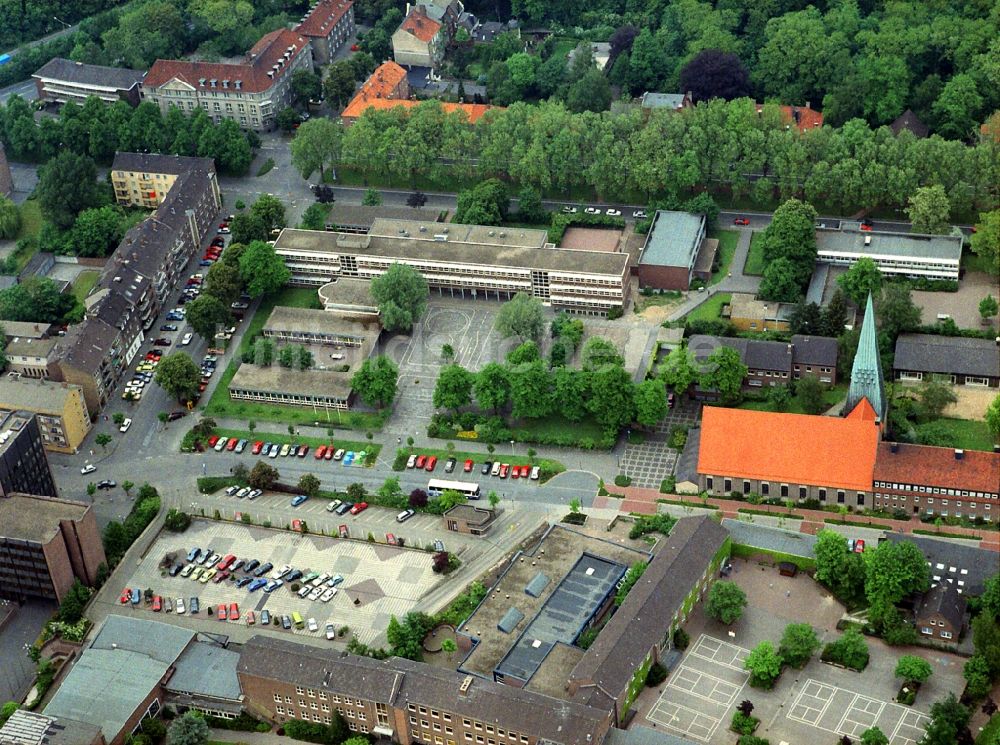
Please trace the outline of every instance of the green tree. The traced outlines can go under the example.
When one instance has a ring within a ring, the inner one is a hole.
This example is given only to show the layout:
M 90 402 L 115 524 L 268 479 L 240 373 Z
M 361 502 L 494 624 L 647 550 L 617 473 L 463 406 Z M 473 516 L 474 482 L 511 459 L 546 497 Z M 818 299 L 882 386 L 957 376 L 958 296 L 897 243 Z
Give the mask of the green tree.
M 913 331 L 919 326 L 921 318 L 921 309 L 914 304 L 909 287 L 901 283 L 889 283 L 883 289 L 882 295 L 876 307 L 876 312 L 882 333 L 894 342 L 897 336 L 901 333 Z
M 498 179 L 490 179 L 481 182 L 471 189 L 458 192 L 454 222 L 469 224 L 496 225 L 507 218 L 509 207 L 509 192 L 507 186 Z
M 48 277 L 30 277 L 7 289 L 0 291 L 0 320 L 25 321 L 51 324 L 73 322 L 79 321 L 82 316 L 82 307 L 78 305 L 71 293 L 62 293 L 54 281 Z
M 990 212 L 979 213 L 979 221 L 976 225 L 977 230 L 970 238 L 970 244 L 973 252 L 989 261 L 995 272 L 1000 273 L 1000 209 L 996 209 Z
M 931 420 L 939 418 L 947 406 L 956 403 L 958 399 L 950 384 L 941 376 L 929 376 L 922 381 L 917 392 L 921 419 Z
M 907 215 L 912 222 L 912 232 L 923 234 L 946 234 L 950 228 L 949 220 L 950 212 L 950 205 L 947 194 L 943 186 L 939 184 L 918 188 L 908 201 Z
M 592 336 L 585 342 L 580 355 L 582 369 L 586 371 L 595 371 L 610 367 L 620 367 L 624 366 L 624 360 L 615 346 L 607 340 L 598 336 Z
M 104 450 L 108 444 L 110 444 L 112 440 L 112 436 L 107 433 L 98 433 L 95 438 L 95 442 Z
M 1000 439 L 1000 395 L 996 395 L 987 408 L 985 415 L 985 419 L 988 429 L 995 439 Z
M 254 9 L 252 4 L 246 0 L 193 0 L 189 6 L 190 12 L 206 24 L 217 34 L 224 39 L 228 36 L 239 36 L 253 21 Z
M 496 509 L 500 502 L 500 496 L 496 492 L 491 490 L 488 494 L 488 500 L 491 509 L 496 510 Z
M 382 197 L 380 192 L 374 188 L 370 188 L 365 191 L 362 202 L 362 205 L 367 206 L 378 206 L 382 204 Z
M 930 721 L 925 728 L 925 733 L 917 745 L 954 745 L 958 743 L 971 741 L 971 737 L 966 733 L 970 717 L 970 711 L 961 704 L 954 693 L 950 692 L 944 700 L 936 702 L 931 706 Z
M 963 669 L 963 676 L 966 682 L 966 694 L 975 701 L 988 696 L 992 687 L 990 664 L 982 653 L 974 655 L 965 662 Z
M 700 384 L 704 387 L 718 391 L 724 403 L 733 403 L 739 400 L 741 396 L 743 381 L 747 373 L 747 367 L 743 364 L 737 351 L 728 347 L 719 347 L 710 354 L 706 361 L 706 370 L 700 374 Z
M 268 194 L 264 194 L 258 198 L 250 208 L 250 214 L 259 218 L 267 229 L 282 228 L 286 226 L 285 208 L 282 202 L 276 197 Z
M 817 253 L 815 228 L 816 210 L 809 204 L 796 199 L 789 199 L 776 209 L 771 222 L 762 234 L 763 254 L 769 265 L 777 259 L 787 259 L 793 268 L 795 280 L 801 288 L 806 284 L 812 273 Z
M 169 530 L 173 532 L 183 532 L 190 526 L 191 520 L 190 516 L 183 512 L 173 508 L 169 509 L 165 518 L 164 526 Z
M 321 482 L 315 475 L 307 473 L 301 476 L 297 484 L 297 488 L 301 493 L 314 498 L 318 494 L 321 487 Z
M 73 583 L 60 603 L 59 612 L 59 620 L 70 625 L 77 623 L 82 618 L 84 609 L 92 593 L 91 589 L 84 585 L 77 579 Z
M 131 490 L 135 486 L 134 482 L 128 480 L 122 481 L 122 488 L 126 495 L 130 495 Z
M 926 591 L 930 586 L 930 574 L 924 555 L 914 542 L 907 541 L 886 541 L 863 553 L 865 565 L 865 593 L 871 605 L 879 601 L 893 605 L 912 593 Z
M 307 106 L 310 100 L 319 100 L 322 95 L 322 81 L 320 77 L 310 70 L 305 69 L 295 70 L 290 79 L 290 85 L 294 102 L 298 106 L 303 108 Z
M 739 619 L 742 615 L 747 603 L 746 595 L 740 587 L 731 581 L 718 581 L 711 586 L 705 607 L 705 612 L 714 619 L 729 626 Z
M 43 215 L 59 228 L 65 230 L 71 227 L 79 214 L 86 209 L 100 206 L 105 197 L 97 180 L 96 166 L 90 158 L 67 150 L 63 150 L 39 169 L 38 183 L 35 189 L 35 195 Z
M 900 678 L 906 683 L 910 682 L 923 684 L 932 675 L 932 669 L 930 665 L 924 658 L 913 655 L 903 655 L 898 659 L 894 674 L 896 678 Z
M 787 625 L 783 633 L 778 652 L 783 662 L 801 670 L 820 646 L 820 642 L 813 628 L 807 623 L 793 623 Z
M 461 408 L 470 404 L 472 391 L 475 380 L 474 375 L 456 363 L 442 368 L 437 380 L 433 396 L 433 405 L 437 408 L 444 408 L 451 409 L 456 415 Z
M 248 485 L 256 489 L 268 490 L 276 483 L 279 477 L 279 471 L 263 461 L 258 461 L 251 470 L 248 480 Z
M 239 259 L 240 275 L 245 285 L 247 293 L 254 298 L 274 293 L 283 287 L 291 277 L 291 273 L 284 261 L 275 251 L 273 246 L 263 241 L 252 241 L 243 252 Z
M 233 319 L 228 305 L 214 295 L 205 292 L 187 304 L 185 319 L 194 331 L 210 345 L 214 343 L 215 335 L 220 327 L 224 327 Z
M 124 235 L 126 222 L 120 208 L 110 205 L 86 209 L 78 215 L 70 233 L 70 242 L 76 255 L 83 257 L 104 257 L 109 255 L 119 243 Z
M 795 382 L 796 388 L 796 394 L 805 413 L 810 414 L 818 414 L 827 408 L 824 396 L 824 390 L 822 385 L 816 376 L 807 374 Z
M 517 418 L 540 418 L 550 414 L 553 404 L 551 386 L 552 380 L 549 372 L 541 360 L 524 364 L 509 372 L 512 409 L 512 415 Z
M 759 294 L 762 299 L 787 303 L 794 303 L 799 302 L 803 294 L 801 285 L 799 269 L 788 258 L 780 257 L 768 262 L 764 270 L 760 287 Z
M 990 294 L 989 294 L 981 300 L 978 307 L 979 308 L 979 312 L 984 322 L 997 315 L 1000 313 L 1000 306 L 995 298 Z
M 509 366 L 517 366 L 537 361 L 540 359 L 540 351 L 538 345 L 535 341 L 526 341 L 508 353 L 506 359 Z
M 749 682 L 751 686 L 770 689 L 781 673 L 782 660 L 771 641 L 766 640 L 761 642 L 749 652 L 744 663 L 745 669 L 750 672 Z
M 207 745 L 209 737 L 209 728 L 203 716 L 199 712 L 189 711 L 174 719 L 168 728 L 166 741 L 167 745 Z
M 237 300 L 243 288 L 243 283 L 239 273 L 238 267 L 226 262 L 220 261 L 209 267 L 206 275 L 202 294 L 198 299 L 205 296 L 217 298 L 225 307 L 227 311 L 231 304 Z M 225 320 L 221 320 L 217 323 L 225 323 Z M 186 310 L 190 314 L 191 308 Z
M 370 285 L 371 293 L 379 307 L 383 326 L 389 331 L 409 331 L 425 312 L 429 292 L 427 282 L 413 267 L 402 264 L 393 264 L 381 275 L 372 280 Z
M 326 169 L 336 163 L 341 155 L 343 132 L 342 127 L 327 117 L 316 117 L 301 124 L 290 144 L 291 158 L 292 164 L 306 180 L 319 170 L 321 183 L 326 180 Z
M 523 292 L 517 292 L 513 298 L 502 305 L 496 317 L 495 327 L 504 338 L 515 336 L 522 340 L 539 340 L 544 327 L 542 301 Z
M 324 230 L 330 211 L 330 205 L 326 203 L 317 202 L 306 208 L 300 221 L 299 228 L 306 230 Z
M 326 76 L 323 82 L 323 94 L 328 104 L 336 108 L 344 107 L 353 96 L 355 89 L 355 72 L 354 68 L 349 60 L 343 60 L 330 65 L 327 69 Z
M 869 257 L 863 256 L 853 263 L 847 272 L 837 278 L 837 284 L 859 309 L 864 307 L 868 294 L 871 293 L 873 297 L 878 297 L 882 284 L 882 276 L 875 261 Z
M 163 356 L 156 368 L 154 376 L 155 382 L 169 394 L 179 401 L 189 400 L 197 394 L 201 378 L 201 374 L 199 368 L 189 355 L 183 352 L 177 352 Z
M 543 206 L 541 196 L 537 190 L 530 186 L 524 186 L 518 193 L 518 208 L 517 215 L 519 221 L 529 223 L 542 223 L 547 222 L 548 214 Z
M 593 112 L 607 111 L 610 106 L 612 98 L 612 89 L 607 79 L 598 69 L 591 69 L 578 80 L 570 86 L 566 94 L 566 105 L 569 110 L 576 113 L 588 111 Z
M 943 136 L 958 139 L 967 139 L 974 130 L 982 110 L 984 98 L 980 95 L 974 76 L 964 73 L 960 73 L 953 76 L 944 86 L 939 97 L 933 104 L 932 111 L 937 121 L 937 130 Z
M 11 239 L 15 237 L 20 229 L 21 225 L 21 217 L 20 212 L 16 204 L 6 197 L 0 196 L 0 239 Z
M 684 395 L 697 378 L 697 374 L 693 356 L 687 347 L 682 346 L 671 350 L 660 369 L 659 374 L 665 385 L 673 389 L 678 396 Z
M 667 396 L 665 386 L 661 380 L 649 379 L 638 384 L 635 388 L 634 398 L 636 411 L 636 421 L 643 426 L 653 427 L 667 414 Z
M 616 434 L 623 427 L 633 420 L 635 413 L 634 388 L 630 375 L 621 367 L 606 367 L 591 374 L 589 383 L 590 395 L 586 406 L 607 434 Z
M 117 24 L 103 33 L 102 38 L 105 51 L 111 64 L 136 69 L 148 69 L 156 59 L 177 59 L 184 50 L 184 40 L 187 26 L 178 8 L 169 2 L 154 1 L 144 4 L 122 15 Z
M 368 405 L 381 409 L 392 404 L 397 393 L 398 373 L 398 368 L 391 358 L 384 355 L 379 355 L 365 360 L 351 379 L 351 387 L 362 399 Z
M 16 701 L 7 701 L 0 709 L 0 727 L 21 707 Z
M 830 529 L 824 529 L 818 532 L 814 552 L 816 563 L 816 579 L 829 588 L 841 599 L 850 600 L 859 598 L 864 590 L 865 569 L 861 556 L 849 550 L 846 537 Z
M 867 729 L 861 734 L 860 741 L 860 745 L 890 745 L 890 741 L 880 728 L 874 726 Z
M 495 414 L 499 415 L 500 411 L 505 407 L 510 399 L 510 382 L 508 371 L 501 365 L 497 363 L 488 363 L 475 375 L 474 392 L 477 403 L 482 409 L 492 409 Z

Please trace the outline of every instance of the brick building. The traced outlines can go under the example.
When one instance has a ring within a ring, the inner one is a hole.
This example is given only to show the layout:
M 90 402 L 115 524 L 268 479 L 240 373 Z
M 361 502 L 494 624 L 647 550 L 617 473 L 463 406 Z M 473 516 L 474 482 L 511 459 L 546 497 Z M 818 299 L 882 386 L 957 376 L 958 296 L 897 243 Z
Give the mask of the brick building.
M 76 453 L 91 427 L 91 422 L 82 388 L 73 384 L 19 377 L 0 378 L 0 412 L 18 410 L 29 411 L 36 414 L 43 447 L 53 452 Z
M 1000 387 L 1000 348 L 995 340 L 974 338 L 953 337 L 925 334 L 902 334 L 897 338 L 893 366 L 893 378 L 905 382 L 917 382 L 925 379 L 940 378 L 954 385 L 996 388 Z
M 311 9 L 295 29 L 297 33 L 309 40 L 313 56 L 313 60 L 316 65 L 325 65 L 332 62 L 337 51 L 354 33 L 355 27 L 353 0 L 320 0 Z
M 922 595 L 914 610 L 915 625 L 923 638 L 931 638 L 948 643 L 957 643 L 964 627 L 964 619 L 966 608 L 966 598 L 953 586 L 946 584 L 939 584 Z
M 486 535 L 497 518 L 497 513 L 492 509 L 483 508 L 468 504 L 460 504 L 446 511 L 443 516 L 446 529 L 450 531 L 475 535 Z
M 77 579 L 88 585 L 95 585 L 98 567 L 106 561 L 100 534 L 92 507 L 85 503 L 47 497 L 22 494 L 0 496 L 0 596 L 19 600 L 36 596 L 60 601 Z
M 805 375 L 812 375 L 825 385 L 833 386 L 836 382 L 836 369 L 838 354 L 838 346 L 836 338 L 793 335 L 788 343 L 747 338 L 692 335 L 688 342 L 688 348 L 693 354 L 697 362 L 704 364 L 714 350 L 721 347 L 735 349 L 748 370 L 743 386 L 749 389 L 763 388 L 789 384 Z
M 657 210 L 639 258 L 638 275 L 640 287 L 664 290 L 686 290 L 690 287 L 698 260 L 706 240 L 706 220 L 704 215 L 675 211 Z

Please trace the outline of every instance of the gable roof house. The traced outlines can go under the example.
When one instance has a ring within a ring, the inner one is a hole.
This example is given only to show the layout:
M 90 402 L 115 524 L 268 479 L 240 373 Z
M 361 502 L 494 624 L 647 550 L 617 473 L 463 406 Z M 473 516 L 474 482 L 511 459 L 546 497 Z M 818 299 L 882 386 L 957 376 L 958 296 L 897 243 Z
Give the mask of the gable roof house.
M 915 624 L 921 636 L 940 640 L 948 643 L 957 642 L 963 628 L 967 599 L 952 586 L 947 584 L 939 584 L 922 595 L 914 611 Z
M 325 65 L 331 63 L 338 49 L 355 31 L 355 22 L 353 0 L 319 0 L 303 18 L 295 30 L 299 34 L 309 39 L 315 65 Z
M 409 67 L 420 67 L 437 68 L 443 60 L 445 47 L 448 41 L 448 35 L 443 24 L 429 16 L 427 7 L 423 5 L 414 5 L 398 28 L 392 35 L 393 59 L 397 64 Z
M 893 367 L 893 376 L 896 380 L 909 381 L 919 381 L 926 377 L 939 376 L 957 385 L 1000 387 L 1000 348 L 995 340 L 906 333 L 897 337 Z

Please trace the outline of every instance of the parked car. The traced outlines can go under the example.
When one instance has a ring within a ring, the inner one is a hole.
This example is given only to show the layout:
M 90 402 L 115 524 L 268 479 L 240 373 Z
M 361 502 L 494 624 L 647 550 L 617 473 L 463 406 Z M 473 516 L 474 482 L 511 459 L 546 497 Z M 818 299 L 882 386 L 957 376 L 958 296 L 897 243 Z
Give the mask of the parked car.
M 335 511 L 337 515 L 344 515 L 354 507 L 354 504 L 348 501 L 344 501 L 337 507 Z
M 345 453 L 344 449 L 337 449 L 334 454 L 333 458 L 335 461 L 339 461 L 343 458 Z
M 95 472 L 98 468 L 92 464 L 85 464 L 81 469 L 81 474 L 85 475 L 91 473 Z
M 437 461 L 437 457 L 432 455 L 427 459 L 425 469 L 426 471 L 431 472 L 435 469 Z
M 328 587 L 335 587 L 344 582 L 344 576 L 337 574 L 332 577 L 327 583 Z
M 328 588 L 322 592 L 319 598 L 320 602 L 328 602 L 337 594 L 338 590 L 335 588 Z
M 126 604 L 130 601 L 132 589 L 130 588 L 125 588 L 122 592 L 119 600 L 120 604 Z
M 733 225 L 744 226 L 749 226 L 750 222 L 748 218 L 742 217 L 738 217 L 733 220 Z
M 291 501 L 291 506 L 296 507 L 302 504 L 308 499 L 308 495 L 296 495 Z
M 463 466 L 463 471 L 467 473 L 472 471 L 474 464 L 473 459 L 466 459 Z
M 415 515 L 415 511 L 412 509 L 406 509 L 398 514 L 396 517 L 396 521 L 400 523 L 404 522 Z
M 330 623 L 325 625 L 325 634 L 327 640 L 332 640 L 336 638 L 336 631 L 334 625 Z
M 179 597 L 175 601 L 175 612 L 178 614 L 185 614 L 185 604 L 184 599 Z
M 481 469 L 481 474 L 486 475 L 490 474 L 494 462 L 486 461 L 483 465 Z
M 368 508 L 368 502 L 359 502 L 350 507 L 350 512 L 352 515 L 356 515 Z
M 422 470 L 425 466 L 427 461 L 427 456 L 422 454 L 417 456 L 415 463 L 415 467 Z
M 457 460 L 453 457 L 449 457 L 446 462 L 445 467 L 445 473 L 453 473 Z
M 410 469 L 414 468 L 417 458 L 416 454 L 410 454 L 407 460 L 406 465 L 407 468 Z
M 292 627 L 291 619 L 287 614 L 281 615 L 281 625 L 284 630 L 290 630 Z
M 509 470 L 509 464 L 501 464 L 498 475 L 502 479 L 507 477 Z
M 244 571 L 248 573 L 254 571 L 260 564 L 259 560 L 253 559 L 246 562 L 244 566 Z
M 162 609 L 162 600 L 161 596 L 154 595 L 152 601 L 152 612 L 160 612 Z
M 614 208 L 610 208 L 605 212 L 609 216 L 620 217 L 622 213 L 620 210 Z
M 342 504 L 342 500 L 334 499 L 329 502 L 326 507 L 326 511 L 330 512 L 334 512 Z
M 539 466 L 533 466 L 530 472 L 530 480 L 538 480 L 539 478 L 540 469 Z
M 268 572 L 273 568 L 273 564 L 267 561 L 266 563 L 259 565 L 253 572 L 255 576 L 260 577 L 264 575 Z
M 194 614 L 199 613 L 200 609 L 199 597 L 191 597 L 189 601 L 189 607 L 190 613 Z
M 97 487 L 98 489 L 105 490 L 111 489 L 117 486 L 115 480 L 105 479 L 98 482 Z
M 228 620 L 233 621 L 239 621 L 239 610 L 237 602 L 232 602 L 229 604 L 228 615 Z
M 271 615 L 269 609 L 264 609 L 260 611 L 260 624 L 264 626 L 270 625 L 271 621 Z
M 583 211 L 587 214 L 596 215 L 602 214 L 602 210 L 598 208 L 592 207 L 588 207 Z

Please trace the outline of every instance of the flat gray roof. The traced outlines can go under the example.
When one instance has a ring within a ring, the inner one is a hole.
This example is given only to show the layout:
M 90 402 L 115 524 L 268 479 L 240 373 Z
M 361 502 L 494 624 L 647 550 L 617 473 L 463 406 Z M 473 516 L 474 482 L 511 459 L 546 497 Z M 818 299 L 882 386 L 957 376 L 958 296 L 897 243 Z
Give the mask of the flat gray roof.
M 377 337 L 381 330 L 379 322 L 369 317 L 367 320 L 322 310 L 296 308 L 276 305 L 263 327 L 263 331 L 282 332 L 295 332 L 317 334 L 332 334 L 357 337 L 363 339 Z
M 229 384 L 230 389 L 244 389 L 257 392 L 339 398 L 346 400 L 350 393 L 350 374 L 317 370 L 295 370 L 275 365 L 263 367 L 244 362 L 239 368 Z
M 663 108 L 678 109 L 682 107 L 685 99 L 685 94 L 681 93 L 669 93 L 645 92 L 642 97 L 641 102 L 642 108 Z
M 449 243 L 466 243 L 482 245 L 536 248 L 542 248 L 548 240 L 547 230 L 475 225 L 456 223 L 446 224 L 406 219 L 379 218 L 374 221 L 368 235 L 394 238 L 402 236 L 404 232 L 414 237 L 424 236 L 431 239 L 435 234 L 447 235 Z
M 53 58 L 34 73 L 32 77 L 62 81 L 80 85 L 122 90 L 128 90 L 142 83 L 146 72 L 130 69 L 86 64 L 63 58 Z
M 961 233 L 956 229 L 950 235 L 926 235 L 910 233 L 896 233 L 880 231 L 861 231 L 859 223 L 845 222 L 840 229 L 817 228 L 816 233 L 818 251 L 821 259 L 824 253 L 853 254 L 872 257 L 885 256 L 959 262 L 961 255 L 963 240 Z M 870 238 L 870 245 L 865 243 L 866 238 Z
M 362 229 L 369 229 L 377 219 L 382 218 L 420 221 L 427 224 L 436 222 L 439 213 L 437 210 L 406 207 L 349 205 L 334 204 L 327 219 L 329 223 L 340 227 Z
M 197 641 L 185 650 L 176 661 L 174 671 L 166 687 L 171 691 L 222 699 L 239 700 L 242 694 L 237 675 L 237 669 L 240 656 L 239 652 L 224 648 L 212 642 Z
M 354 256 L 372 256 L 403 262 L 422 263 L 461 264 L 469 266 L 495 266 L 522 270 L 526 273 L 533 269 L 544 271 L 606 275 L 622 277 L 627 267 L 628 256 L 624 254 L 553 248 L 533 248 L 474 244 L 451 241 L 435 241 L 432 236 L 427 238 L 405 237 L 392 237 L 364 236 L 285 228 L 280 234 L 275 245 L 277 251 L 315 252 Z M 449 227 L 471 227 L 467 226 L 444 226 Z
M 67 400 L 76 392 L 82 394 L 82 390 L 79 386 L 47 380 L 28 378 L 12 378 L 4 376 L 0 381 L 0 407 L 7 408 L 22 409 L 39 413 L 51 413 L 62 415 Z
M 377 303 L 371 293 L 371 285 L 368 280 L 346 277 L 341 277 L 320 287 L 318 291 L 319 298 L 321 303 L 348 307 L 369 308 L 377 308 Z
M 46 357 L 50 354 L 58 339 L 52 338 L 22 338 L 18 337 L 7 344 L 5 351 L 8 356 L 23 356 Z
M 663 266 L 674 266 L 687 268 L 693 265 L 693 259 L 699 248 L 702 227 L 705 220 L 704 215 L 678 211 L 657 210 L 640 259 L 640 264 Z
M 50 328 L 50 324 L 34 322 L 22 322 L 3 320 L 0 324 L 6 336 L 10 338 L 18 337 L 27 338 L 41 338 L 47 335 Z
M 48 541 L 58 530 L 58 521 L 63 520 L 81 520 L 90 506 L 84 503 L 48 497 L 22 494 L 13 494 L 8 496 L 0 496 L 0 536 L 41 543 Z

